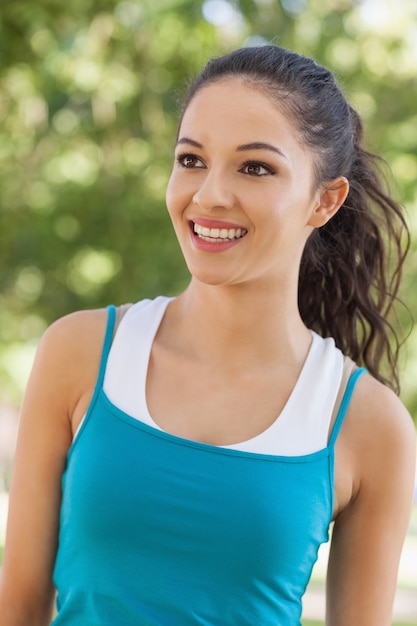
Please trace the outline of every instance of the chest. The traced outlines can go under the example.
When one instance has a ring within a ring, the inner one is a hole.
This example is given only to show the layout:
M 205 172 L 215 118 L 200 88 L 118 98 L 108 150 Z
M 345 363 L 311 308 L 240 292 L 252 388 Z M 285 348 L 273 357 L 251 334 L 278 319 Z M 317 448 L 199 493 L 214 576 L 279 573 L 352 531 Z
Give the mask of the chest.
M 157 347 L 152 351 L 148 366 L 146 382 L 146 397 L 148 409 L 153 419 L 162 430 L 178 436 L 215 445 L 229 445 L 251 439 L 268 429 L 279 417 L 287 402 L 297 379 L 298 371 L 278 370 L 272 371 L 265 367 L 254 368 L 247 372 L 238 372 L 226 375 L 215 368 L 211 368 L 204 363 L 196 364 L 177 357 L 173 359 L 168 356 L 160 354 Z

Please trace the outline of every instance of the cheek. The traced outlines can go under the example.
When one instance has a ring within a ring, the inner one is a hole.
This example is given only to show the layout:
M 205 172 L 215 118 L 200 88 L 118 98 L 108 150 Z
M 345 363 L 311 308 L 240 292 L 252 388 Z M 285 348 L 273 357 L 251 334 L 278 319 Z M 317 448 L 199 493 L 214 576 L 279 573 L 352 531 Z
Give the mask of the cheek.
M 170 177 L 168 183 L 166 190 L 166 205 L 169 213 L 172 217 L 176 207 L 177 207 L 180 200 L 180 186 L 175 172 L 172 172 Z
M 188 176 L 180 172 L 174 170 L 171 174 L 166 190 L 166 205 L 171 218 L 174 218 L 183 212 L 189 205 L 193 203 L 193 199 L 196 189 L 196 181 L 195 177 Z

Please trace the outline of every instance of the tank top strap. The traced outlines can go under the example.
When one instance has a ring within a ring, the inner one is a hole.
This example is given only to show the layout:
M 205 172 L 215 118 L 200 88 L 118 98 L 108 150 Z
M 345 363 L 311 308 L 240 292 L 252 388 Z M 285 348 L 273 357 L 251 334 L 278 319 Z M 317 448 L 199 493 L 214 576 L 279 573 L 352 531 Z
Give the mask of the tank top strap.
M 110 304 L 107 308 L 108 315 L 107 320 L 107 324 L 103 344 L 98 374 L 92 398 L 86 413 L 80 423 L 73 438 L 73 444 L 71 450 L 74 448 L 74 444 L 78 441 L 81 433 L 84 429 L 93 411 L 94 406 L 102 390 L 106 368 L 115 329 L 117 313 L 116 307 Z
M 115 305 L 108 305 L 107 308 L 108 315 L 107 324 L 104 340 L 102 351 L 100 366 L 96 385 L 97 389 L 101 388 L 103 384 L 107 362 L 113 338 L 115 328 L 116 320 L 116 315 L 117 311 Z
M 337 438 L 344 421 L 351 398 L 357 382 L 362 375 L 368 371 L 364 368 L 360 367 L 353 371 L 349 378 L 346 388 L 341 401 L 340 407 L 338 411 L 329 441 L 329 448 L 334 448 Z

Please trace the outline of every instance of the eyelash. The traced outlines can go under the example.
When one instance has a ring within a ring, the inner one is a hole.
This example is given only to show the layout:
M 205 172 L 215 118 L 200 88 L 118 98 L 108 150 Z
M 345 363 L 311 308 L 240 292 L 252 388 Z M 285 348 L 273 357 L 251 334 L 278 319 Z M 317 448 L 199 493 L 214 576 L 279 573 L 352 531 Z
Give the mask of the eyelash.
M 245 161 L 239 170 L 240 172 L 249 166 L 254 166 L 262 168 L 266 170 L 267 174 L 251 174 L 247 172 L 242 172 L 249 176 L 256 177 L 261 177 L 269 175 L 273 175 L 276 173 L 275 170 L 268 165 L 259 161 L 249 160 Z M 185 169 L 202 169 L 201 166 L 196 166 L 195 164 L 187 165 L 184 162 L 187 157 L 195 161 L 199 161 L 203 163 L 202 159 L 196 155 L 188 152 L 184 152 L 177 155 L 176 160 L 181 167 Z

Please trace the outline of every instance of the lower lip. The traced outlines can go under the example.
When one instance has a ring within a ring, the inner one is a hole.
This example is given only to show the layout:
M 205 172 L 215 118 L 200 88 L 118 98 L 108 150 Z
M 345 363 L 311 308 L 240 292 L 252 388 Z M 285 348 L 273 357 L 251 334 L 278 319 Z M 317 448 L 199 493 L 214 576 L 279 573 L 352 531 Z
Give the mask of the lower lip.
M 209 252 L 213 253 L 225 251 L 233 247 L 239 243 L 245 236 L 232 240 L 227 240 L 220 242 L 216 241 L 210 242 L 205 240 L 201 238 L 191 229 L 191 238 L 194 245 L 197 249 L 205 252 Z

